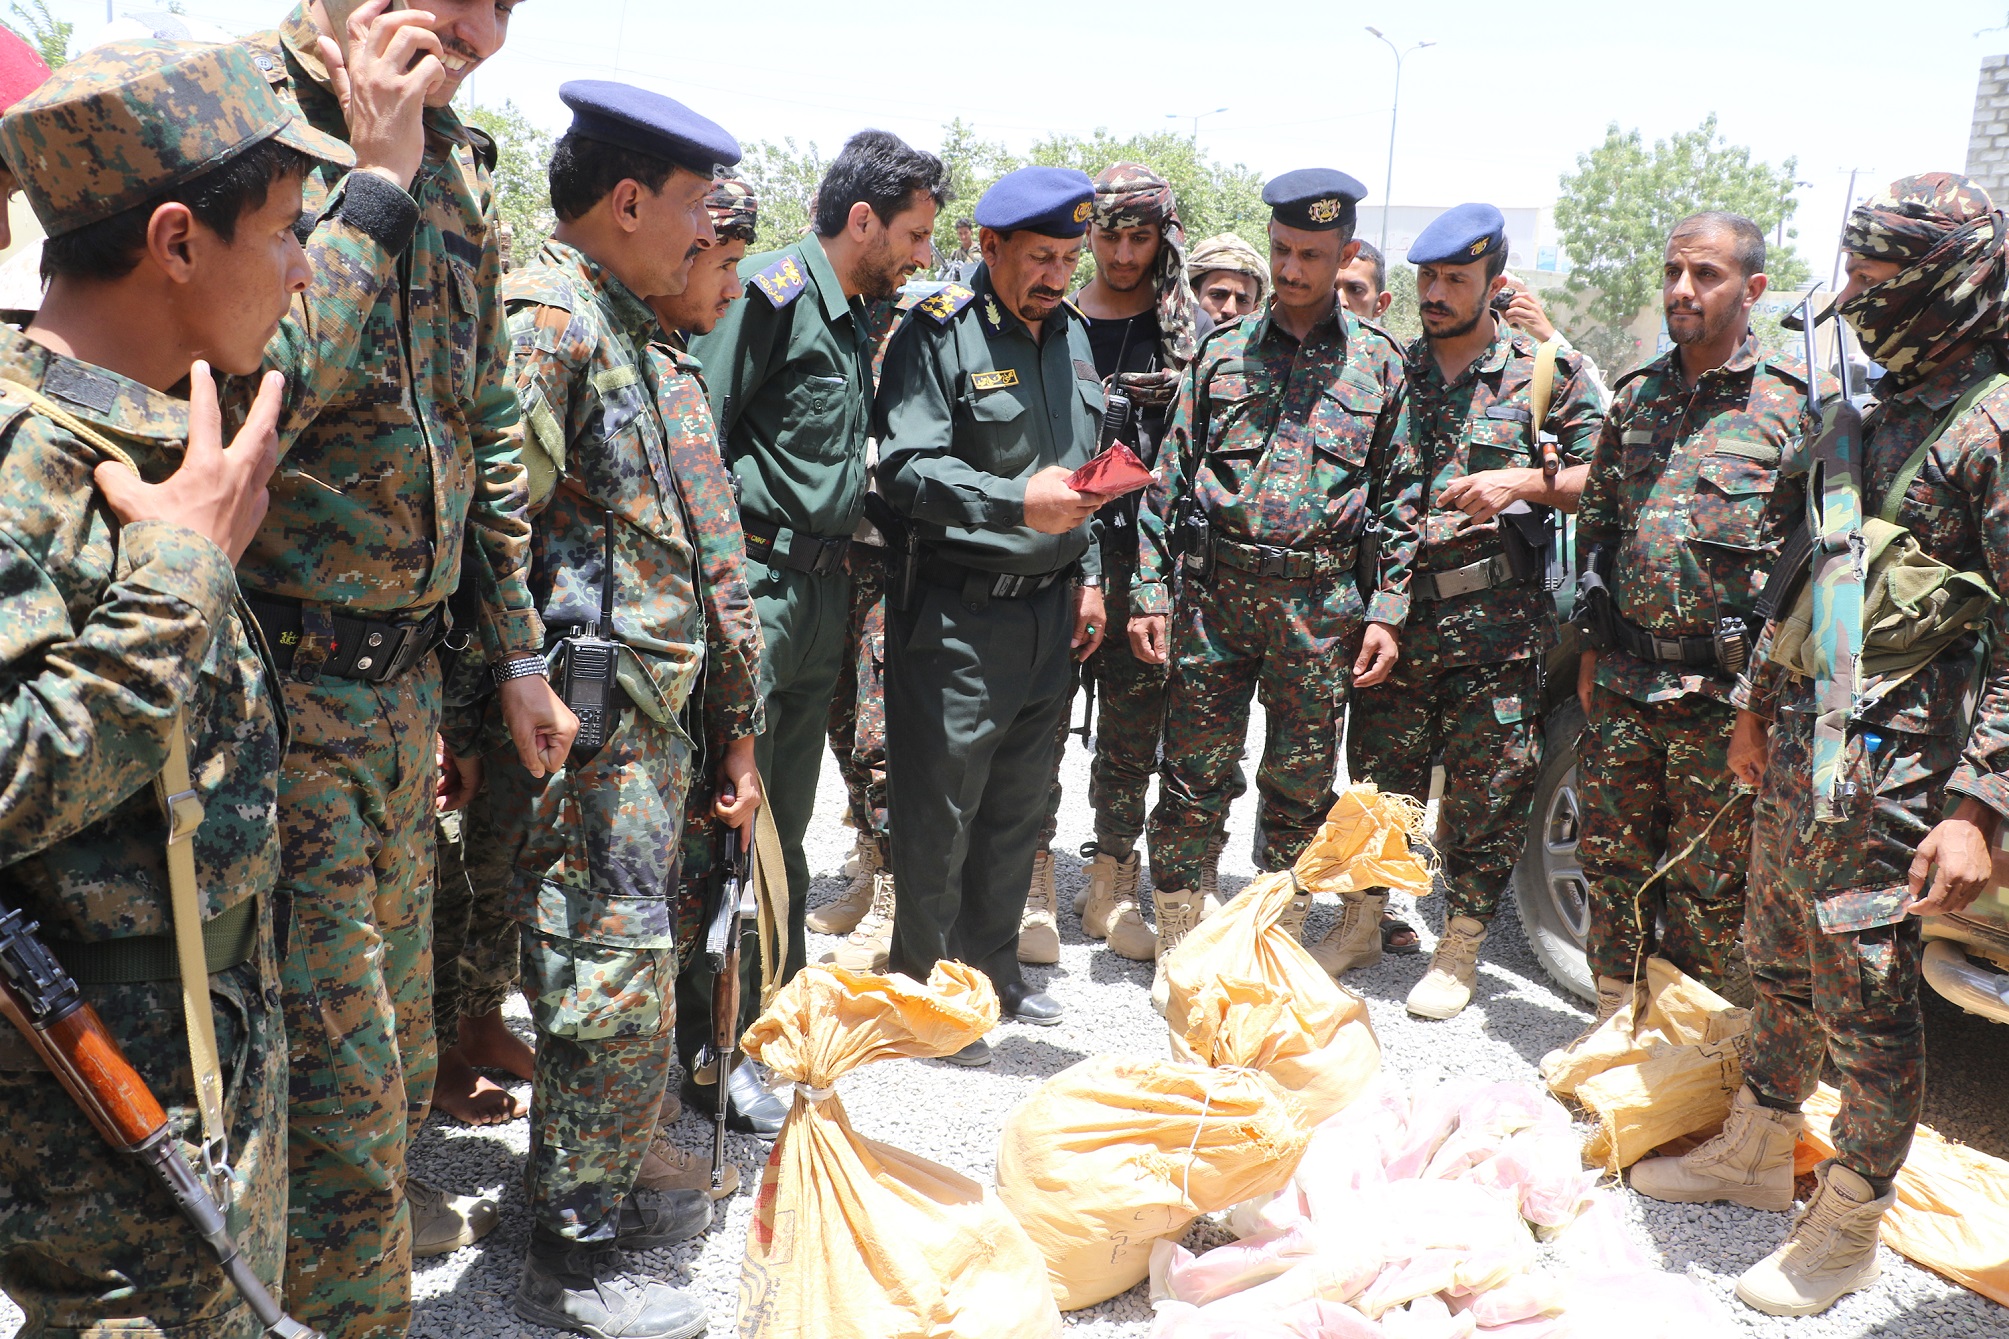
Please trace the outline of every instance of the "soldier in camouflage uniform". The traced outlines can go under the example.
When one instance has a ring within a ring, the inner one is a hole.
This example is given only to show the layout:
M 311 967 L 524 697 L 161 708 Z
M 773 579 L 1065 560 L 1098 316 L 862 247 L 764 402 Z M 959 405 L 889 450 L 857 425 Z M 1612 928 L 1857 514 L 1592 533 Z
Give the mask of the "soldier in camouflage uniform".
M 1450 1018 L 1470 1001 L 1477 955 L 1520 850 L 1542 753 L 1540 669 L 1558 639 L 1554 603 L 1544 584 L 1555 509 L 1574 510 L 1605 403 L 1573 355 L 1551 349 L 1545 361 L 1536 342 L 1492 313 L 1490 299 L 1504 287 L 1508 245 L 1504 217 L 1491 205 L 1464 205 L 1434 219 L 1412 246 L 1424 333 L 1405 353 L 1410 435 L 1423 462 L 1428 496 L 1400 662 L 1388 682 L 1355 694 L 1348 740 L 1350 778 L 1419 798 L 1427 793 L 1432 762 L 1441 749 L 1447 778 L 1443 809 L 1446 927 L 1427 973 L 1408 996 L 1407 1008 L 1422 1017 Z M 1380 960 L 1386 891 L 1348 900 L 1339 929 L 1313 947 L 1313 956 L 1335 974 Z M 1539 424 L 1531 407 L 1538 366 L 1547 363 Z
M 291 738 L 281 780 L 281 892 L 291 1091 L 289 1288 L 300 1319 L 340 1337 L 402 1334 L 409 1327 L 410 1257 L 415 1245 L 463 1244 L 490 1217 L 478 1204 L 405 1179 L 405 1152 L 428 1114 L 436 1057 L 431 1008 L 430 916 L 441 677 L 432 649 L 447 633 L 446 602 L 467 572 L 476 625 L 454 633 L 482 663 L 518 674 L 499 691 L 522 757 L 546 770 L 562 758 L 575 723 L 534 668 L 541 635 L 524 580 L 528 540 L 498 299 L 499 244 L 490 185 L 494 145 L 462 125 L 447 106 L 463 78 L 502 44 L 510 7 L 481 0 L 438 0 L 422 10 L 359 9 L 339 44 L 302 2 L 279 27 L 246 40 L 272 91 L 318 129 L 354 143 L 361 171 L 311 170 L 305 187 L 308 217 L 318 220 L 308 248 L 373 228 L 396 240 L 378 274 L 310 299 L 308 328 L 362 322 L 360 353 L 324 365 L 340 386 L 288 446 L 265 526 L 240 563 L 239 582 L 279 661 Z M 350 133 L 331 60 L 370 114 Z
M 219 1189 L 230 1231 L 255 1275 L 277 1295 L 286 1240 L 285 1055 L 271 896 L 280 863 L 274 812 L 284 729 L 275 685 L 231 568 L 259 524 L 284 392 L 306 413 L 322 387 L 289 361 L 269 373 L 234 444 L 223 450 L 215 383 L 198 355 L 224 374 L 251 375 L 311 273 L 293 232 L 308 160 L 353 161 L 343 144 L 312 131 L 267 91 L 242 47 L 130 41 L 83 54 L 0 120 L 0 150 L 48 234 L 41 261 L 52 287 L 25 334 L 0 329 L 0 497 L 4 497 L 5 685 L 0 701 L 7 764 L 0 814 L 0 902 L 32 921 L 166 1110 L 169 1132 L 193 1167 L 206 1168 L 205 1149 L 229 1159 Z M 20 1035 L 0 1034 L 0 1246 L 6 1291 L 25 1312 L 24 1334 L 197 1334 L 249 1339 L 264 1332 L 154 1175 L 101 1138 Z M 198 1108 L 169 895 L 168 829 L 154 783 L 176 735 L 183 737 L 201 819 L 190 840 L 201 917 L 209 978 L 194 998 L 214 1024 L 222 1098 L 211 1130 Z M 273 352 L 352 356 L 357 328 L 352 320 L 307 337 L 295 327 Z M 370 274 L 387 252 L 360 236 L 320 250 L 347 283 Z M 62 352 L 85 344 L 96 362 Z M 7 103 L 27 90 L 0 86 Z
M 710 1201 L 696 1189 L 645 1191 L 635 1185 L 654 1134 L 670 1067 L 675 1011 L 678 855 L 693 756 L 679 717 L 706 662 L 692 527 L 669 468 L 652 344 L 657 318 L 641 296 L 683 289 L 698 245 L 715 236 L 702 203 L 716 165 L 738 162 L 738 144 L 715 124 L 662 96 L 607 81 L 575 81 L 559 90 L 575 119 L 554 151 L 548 174 L 557 229 L 536 260 L 512 273 L 503 285 L 533 524 L 532 586 L 553 658 L 577 656 L 582 637 L 618 642 L 618 681 L 605 706 L 603 743 L 576 747 L 556 774 L 541 777 L 519 763 L 493 711 L 483 725 L 486 785 L 474 804 L 509 857 L 508 910 L 522 925 L 522 981 L 538 1036 L 526 1180 L 533 1230 L 514 1309 L 526 1319 L 597 1336 L 695 1334 L 705 1326 L 702 1306 L 670 1286 L 627 1271 L 619 1252 L 660 1247 L 701 1232 L 711 1219 Z
M 1996 657 L 1978 681 L 1975 637 L 1964 634 L 1902 675 L 1870 676 L 1848 724 L 1837 821 L 1816 819 L 1812 758 L 1817 680 L 1780 668 L 1767 635 L 1732 700 L 1739 709 L 1729 764 L 1758 788 L 1745 939 L 1757 996 L 1741 1092 L 1722 1136 L 1684 1158 L 1644 1161 L 1633 1169 L 1635 1188 L 1664 1200 L 1727 1200 L 1776 1210 L 1791 1206 L 1798 1109 L 1830 1062 L 1841 1092 L 1833 1161 L 1817 1169 L 1818 1191 L 1781 1248 L 1743 1274 L 1736 1291 L 1747 1304 L 1773 1314 L 1813 1314 L 1877 1277 L 1876 1236 L 1917 1123 L 1924 1091 L 1920 916 L 1963 911 L 1991 877 L 1990 847 L 2009 804 L 2009 670 Z M 1864 354 L 1886 368 L 1862 443 L 1862 514 L 1887 517 L 1906 528 L 1934 560 L 2009 590 L 2009 487 L 2000 471 L 2009 419 L 2009 270 L 2002 215 L 1978 184 L 1939 172 L 1899 180 L 1854 210 L 1843 238 L 1849 281 L 1835 308 L 1859 336 Z M 2009 636 L 2009 612 L 1995 602 L 1985 638 L 2000 647 Z
M 716 1082 L 697 1062 L 712 1037 L 712 997 L 715 981 L 701 939 L 721 892 L 720 823 L 750 822 L 762 790 L 753 755 L 766 712 L 757 688 L 763 647 L 760 625 L 746 582 L 744 545 L 730 474 L 721 455 L 699 364 L 684 348 L 687 335 L 710 330 L 744 291 L 737 270 L 757 229 L 757 200 L 749 186 L 735 178 L 715 181 L 705 202 L 718 239 L 699 254 L 683 293 L 650 300 L 664 334 L 651 351 L 658 381 L 658 402 L 668 440 L 666 455 L 694 532 L 699 591 L 706 616 L 706 669 L 688 717 L 715 784 L 693 783 L 686 804 L 677 915 L 678 985 L 677 1049 L 689 1084 Z M 757 1063 L 743 1057 L 734 1068 L 735 1097 L 729 1109 L 744 1131 L 772 1139 L 786 1115 L 785 1105 L 765 1089 Z M 761 966 L 757 924 L 747 923 L 742 944 L 742 1028 L 759 1014 Z M 651 1157 L 681 1163 L 681 1153 L 659 1140 Z M 728 1184 L 736 1184 L 737 1170 L 727 1168 Z
M 1673 351 L 1621 378 L 1593 458 L 1579 513 L 1577 545 L 1586 567 L 1610 593 L 1579 594 L 1594 647 L 1583 654 L 1578 685 L 1590 726 L 1582 752 L 1580 793 L 1587 800 L 1580 849 L 1591 893 L 1588 957 L 1597 982 L 1599 1021 L 1630 1003 L 1644 958 L 1655 953 L 1711 987 L 1723 988 L 1744 913 L 1745 866 L 1750 845 L 1750 796 L 1726 770 L 1733 713 L 1727 702 L 1768 562 L 1800 515 L 1802 489 L 1781 471 L 1797 448 L 1806 411 L 1808 371 L 1796 357 L 1762 354 L 1748 324 L 1750 309 L 1765 289 L 1763 236 L 1748 219 L 1713 212 L 1684 220 L 1669 237 L 1663 294 Z M 1664 858 L 1675 861 L 1648 886 Z
M 1108 394 L 1125 396 L 1132 406 L 1118 437 L 1148 466 L 1155 464 L 1183 370 L 1214 321 L 1198 310 L 1185 273 L 1184 235 L 1170 183 L 1148 167 L 1120 161 L 1098 174 L 1090 236 L 1097 272 L 1073 300 L 1083 313 L 1094 361 Z M 1080 853 L 1088 860 L 1086 884 L 1074 903 L 1085 932 L 1122 957 L 1153 961 L 1157 942 L 1138 906 L 1141 857 L 1135 848 L 1144 831 L 1147 790 L 1156 767 L 1166 679 L 1164 665 L 1140 660 L 1125 636 L 1106 639 L 1076 673 L 1091 680 L 1099 714 L 1089 783 L 1096 837 Z M 1137 568 L 1139 494 L 1111 502 L 1099 517 L 1106 615 L 1114 628 L 1127 624 L 1132 580 Z M 1020 955 L 1028 962 L 1056 962 L 1059 945 L 1050 847 L 1061 801 L 1061 748 L 1057 747 L 1053 785 L 1020 940 Z M 1219 847 L 1210 848 L 1203 885 L 1217 869 Z M 1070 721 L 1062 716 L 1062 744 Z
M 1188 371 L 1141 518 L 1143 543 L 1128 632 L 1141 660 L 1161 662 L 1171 661 L 1159 802 L 1149 828 L 1160 967 L 1153 995 L 1163 1007 L 1163 957 L 1198 920 L 1198 880 L 1207 845 L 1221 833 L 1253 695 L 1260 687 L 1271 724 L 1259 774 L 1262 867 L 1284 869 L 1300 855 L 1333 802 L 1339 714 L 1352 686 L 1370 687 L 1387 679 L 1397 659 L 1396 632 L 1407 618 L 1422 478 L 1407 424 L 1401 357 L 1390 340 L 1336 303 L 1335 276 L 1355 252 L 1351 237 L 1360 184 L 1341 173 L 1315 169 L 1286 174 L 1267 185 L 1274 298 L 1258 315 L 1228 323 L 1208 338 Z M 1189 541 L 1180 522 L 1189 506 L 1205 517 L 1206 539 Z M 1361 546 L 1378 522 L 1379 558 L 1362 559 Z M 1291 927 L 1301 930 L 1309 895 L 1294 906 Z M 1176 611 L 1171 586 L 1185 572 Z

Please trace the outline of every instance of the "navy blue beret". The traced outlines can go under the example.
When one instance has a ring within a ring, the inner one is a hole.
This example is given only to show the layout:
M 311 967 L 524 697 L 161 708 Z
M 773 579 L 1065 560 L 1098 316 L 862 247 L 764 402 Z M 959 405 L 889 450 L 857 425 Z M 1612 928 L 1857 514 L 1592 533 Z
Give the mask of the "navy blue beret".
M 1274 178 L 1264 188 L 1261 199 L 1272 208 L 1272 219 L 1287 226 L 1312 231 L 1332 230 L 1352 226 L 1355 219 L 1355 206 L 1367 193 L 1361 183 L 1344 173 L 1329 169 L 1299 169 Z
M 741 160 L 741 149 L 735 138 L 720 126 L 669 97 L 626 84 L 600 80 L 576 80 L 561 85 L 560 98 L 575 114 L 569 133 L 667 161 L 710 178 L 716 166 L 733 166 Z
M 1079 170 L 1033 165 L 1005 174 L 984 193 L 973 212 L 976 224 L 996 231 L 1027 230 L 1052 237 L 1072 239 L 1086 234 L 1093 211 L 1094 187 L 1090 178 Z
M 1417 237 L 1407 252 L 1407 260 L 1414 265 L 1445 263 L 1470 264 L 1507 249 L 1506 223 L 1500 211 L 1488 203 L 1466 203 L 1454 207 L 1439 215 Z

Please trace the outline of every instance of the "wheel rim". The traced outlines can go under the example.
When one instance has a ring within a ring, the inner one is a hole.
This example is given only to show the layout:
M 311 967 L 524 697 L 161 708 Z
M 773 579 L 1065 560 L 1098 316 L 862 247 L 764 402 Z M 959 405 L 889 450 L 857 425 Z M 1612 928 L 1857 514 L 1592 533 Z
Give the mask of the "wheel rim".
M 1587 940 L 1589 913 L 1589 893 L 1578 855 L 1582 818 L 1577 767 L 1571 766 L 1550 795 L 1542 827 L 1542 856 L 1544 887 L 1559 923 L 1566 928 L 1579 947 Z

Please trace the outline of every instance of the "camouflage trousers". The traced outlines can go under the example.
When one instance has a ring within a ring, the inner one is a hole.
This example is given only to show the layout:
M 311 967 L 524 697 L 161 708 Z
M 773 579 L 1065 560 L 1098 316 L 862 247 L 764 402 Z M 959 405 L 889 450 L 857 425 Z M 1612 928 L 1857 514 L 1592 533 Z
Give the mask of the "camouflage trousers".
M 252 1339 L 264 1332 L 146 1164 L 109 1146 L 12 1028 L 0 1028 L 0 1285 L 24 1312 L 23 1339 L 47 1336 L 195 1336 Z M 278 969 L 269 906 L 263 909 L 255 953 L 248 962 L 210 977 L 210 995 L 225 1091 L 224 1113 L 234 1176 L 227 1226 L 256 1275 L 277 1295 L 287 1233 L 286 1070 Z M 172 1137 L 197 1169 L 200 1132 L 178 981 L 83 986 L 83 992 L 166 1110 Z
M 428 1112 L 437 1067 L 432 1010 L 431 913 L 440 679 L 430 656 L 422 667 L 384 685 L 332 678 L 282 685 L 291 734 L 278 797 L 283 872 L 275 901 L 289 1057 L 290 1232 L 286 1275 L 295 1317 L 335 1339 L 404 1335 L 410 1324 L 410 1222 L 403 1189 L 406 1153 Z
M 845 656 L 830 703 L 827 730 L 828 744 L 846 786 L 852 827 L 876 838 L 882 862 L 891 859 L 888 846 L 884 693 L 886 561 L 881 550 L 853 546 L 845 560 L 852 580 Z
M 1158 761 L 1158 749 L 1165 702 L 1166 668 L 1138 660 L 1131 651 L 1126 629 L 1130 613 L 1128 577 L 1110 577 L 1104 591 L 1107 635 L 1101 647 L 1075 670 L 1077 679 L 1092 678 L 1095 688 L 1094 754 L 1090 768 L 1089 801 L 1095 815 L 1096 844 L 1112 851 L 1128 851 L 1145 830 L 1147 792 Z M 1056 834 L 1058 814 L 1063 795 L 1060 774 L 1066 736 L 1074 724 L 1071 708 L 1062 718 L 1046 821 L 1039 840 L 1039 849 L 1049 848 Z
M 1696 694 L 1648 704 L 1633 701 L 1600 685 L 1594 689 L 1591 717 L 1580 756 L 1580 794 L 1586 802 L 1579 851 L 1590 892 L 1587 956 L 1595 975 L 1630 980 L 1646 956 L 1663 956 L 1693 978 L 1721 991 L 1744 920 L 1746 871 L 1751 834 L 1751 795 L 1735 786 L 1727 761 L 1734 711 L 1727 705 Z M 1707 836 L 1680 862 L 1640 892 L 1662 860 L 1684 851 L 1706 828 Z
M 494 833 L 471 829 L 465 811 L 440 816 L 435 836 L 437 882 L 434 903 L 434 1016 L 438 1046 L 443 1050 L 457 1045 L 461 1018 L 478 1018 L 499 1009 L 518 980 L 518 928 L 503 908 L 505 880 L 484 866 L 494 864 Z
M 1812 1095 L 1825 1059 L 1834 1063 L 1841 1099 L 1833 1131 L 1838 1161 L 1868 1178 L 1891 1178 L 1905 1160 L 1924 1101 L 1925 1049 L 1920 995 L 1921 947 L 1920 920 L 1905 913 L 1908 871 L 1914 852 L 1941 816 L 1946 782 L 1959 761 L 1964 738 L 1870 730 L 1849 739 L 1843 792 L 1853 791 L 1841 822 L 1815 823 L 1812 787 L 1812 714 L 1782 712 L 1770 735 L 1770 756 L 1755 808 L 1746 945 L 1757 995 L 1745 1079 L 1765 1097 L 1791 1104 Z
M 1303 852 L 1333 803 L 1340 716 L 1364 628 L 1364 610 L 1351 572 L 1301 579 L 1264 577 L 1219 567 L 1207 582 L 1189 582 L 1169 632 L 1171 651 L 1159 800 L 1151 818 L 1149 840 L 1153 884 L 1162 889 L 1196 889 L 1207 846 L 1223 829 L 1246 740 L 1251 699 L 1260 691 L 1269 724 L 1257 777 L 1260 831 L 1258 862 L 1263 868 L 1286 868 Z
M 524 770 L 499 723 L 492 722 L 484 739 L 486 784 L 471 808 L 471 825 L 489 824 L 508 863 L 508 913 L 522 924 L 521 979 L 537 1036 L 530 1119 L 529 1197 L 534 1226 L 576 1241 L 610 1241 L 651 1139 L 668 1075 L 675 1010 L 678 868 L 693 752 L 677 724 L 660 724 L 627 706 L 605 746 L 540 780 Z
M 1427 797 L 1433 759 L 1441 750 L 1446 774 L 1439 829 L 1447 835 L 1441 855 L 1448 894 L 1445 914 L 1488 920 L 1497 912 L 1500 895 L 1524 846 L 1526 824 L 1542 759 L 1543 736 L 1540 715 L 1539 662 L 1531 658 L 1479 665 L 1429 666 L 1404 657 L 1386 683 L 1354 691 L 1348 737 L 1349 778 L 1420 799 Z

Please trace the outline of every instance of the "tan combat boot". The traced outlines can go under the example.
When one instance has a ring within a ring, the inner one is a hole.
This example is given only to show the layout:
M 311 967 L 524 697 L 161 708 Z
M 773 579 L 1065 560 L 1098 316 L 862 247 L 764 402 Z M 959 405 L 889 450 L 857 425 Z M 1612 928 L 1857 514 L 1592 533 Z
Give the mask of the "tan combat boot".
M 849 934 L 870 910 L 875 876 L 884 869 L 877 838 L 871 833 L 859 832 L 856 837 L 853 855 L 846 865 L 851 881 L 843 895 L 835 901 L 810 910 L 806 918 L 807 929 L 822 934 Z
M 1219 866 L 1225 843 L 1225 833 L 1220 833 L 1209 841 L 1204 853 L 1198 891 L 1201 899 L 1199 918 L 1203 920 L 1218 912 L 1225 904 L 1219 889 Z
M 1896 1185 L 1879 1197 L 1865 1178 L 1831 1160 L 1816 1167 L 1817 1189 L 1780 1248 L 1741 1275 L 1735 1289 L 1738 1298 L 1758 1311 L 1777 1316 L 1809 1316 L 1824 1311 L 1843 1296 L 1867 1286 L 1880 1275 L 1877 1248 L 1880 1220 L 1897 1199 Z
M 883 973 L 888 966 L 895 911 L 894 880 L 890 872 L 881 869 L 874 877 L 872 899 L 866 914 L 836 949 L 823 955 L 820 961 L 863 973 Z
M 716 1200 L 730 1197 L 737 1191 L 740 1180 L 738 1166 L 729 1162 L 725 1164 L 720 1188 L 714 1191 L 711 1185 L 710 1162 L 658 1136 L 650 1145 L 635 1183 L 638 1188 L 659 1191 L 695 1191 L 704 1193 Z
M 1307 946 L 1314 960 L 1325 970 L 1336 978 L 1356 969 L 1377 965 L 1384 955 L 1380 922 L 1388 901 L 1388 892 L 1381 891 L 1341 896 L 1341 917 L 1338 924 L 1314 944 Z
M 1087 868 L 1087 891 L 1082 913 L 1083 932 L 1094 938 L 1106 939 L 1112 952 L 1134 961 L 1155 961 L 1157 937 L 1142 918 L 1138 889 L 1142 861 L 1140 853 L 1133 850 L 1123 861 L 1099 850 Z
M 1191 890 L 1154 890 L 1153 897 L 1157 922 L 1156 967 L 1152 988 L 1153 1007 L 1162 1015 L 1169 1001 L 1169 985 L 1164 972 L 1165 958 L 1199 922 L 1200 900 L 1198 894 Z
M 1730 1202 L 1757 1209 L 1781 1212 L 1792 1207 L 1794 1183 L 1794 1147 L 1805 1120 L 1799 1113 L 1775 1110 L 1762 1105 L 1748 1086 L 1740 1089 L 1721 1133 L 1680 1157 L 1655 1157 L 1636 1163 L 1631 1172 L 1632 1189 L 1657 1200 L 1683 1203 Z
M 1633 983 L 1621 978 L 1598 976 L 1595 982 L 1598 997 L 1597 1012 L 1592 1024 L 1568 1045 L 1545 1054 L 1539 1066 L 1544 1074 L 1549 1073 L 1552 1067 L 1567 1064 L 1574 1058 L 1579 1048 L 1606 1022 L 1630 1005 L 1635 1021 L 1644 1005 L 1645 982 Z
M 429 1258 L 447 1254 L 476 1242 L 489 1233 L 499 1222 L 499 1209 L 490 1197 L 454 1195 L 412 1176 L 406 1180 L 405 1193 L 410 1212 L 412 1236 L 411 1254 L 416 1258 Z
M 1305 928 L 1313 902 L 1313 894 L 1294 884 L 1296 890 L 1290 902 L 1279 915 L 1278 927 L 1302 944 Z
M 1429 970 L 1408 995 L 1405 1005 L 1409 1013 L 1423 1018 L 1448 1019 L 1462 1011 L 1469 1002 L 1476 983 L 1476 961 L 1488 933 L 1486 924 L 1472 917 L 1452 916 L 1433 954 Z M 1379 933 L 1377 916 L 1375 934 Z
M 1057 924 L 1057 898 L 1050 851 L 1041 851 L 1036 854 L 1018 941 L 1017 954 L 1019 962 L 1036 965 L 1048 965 L 1058 962 L 1060 946 Z

